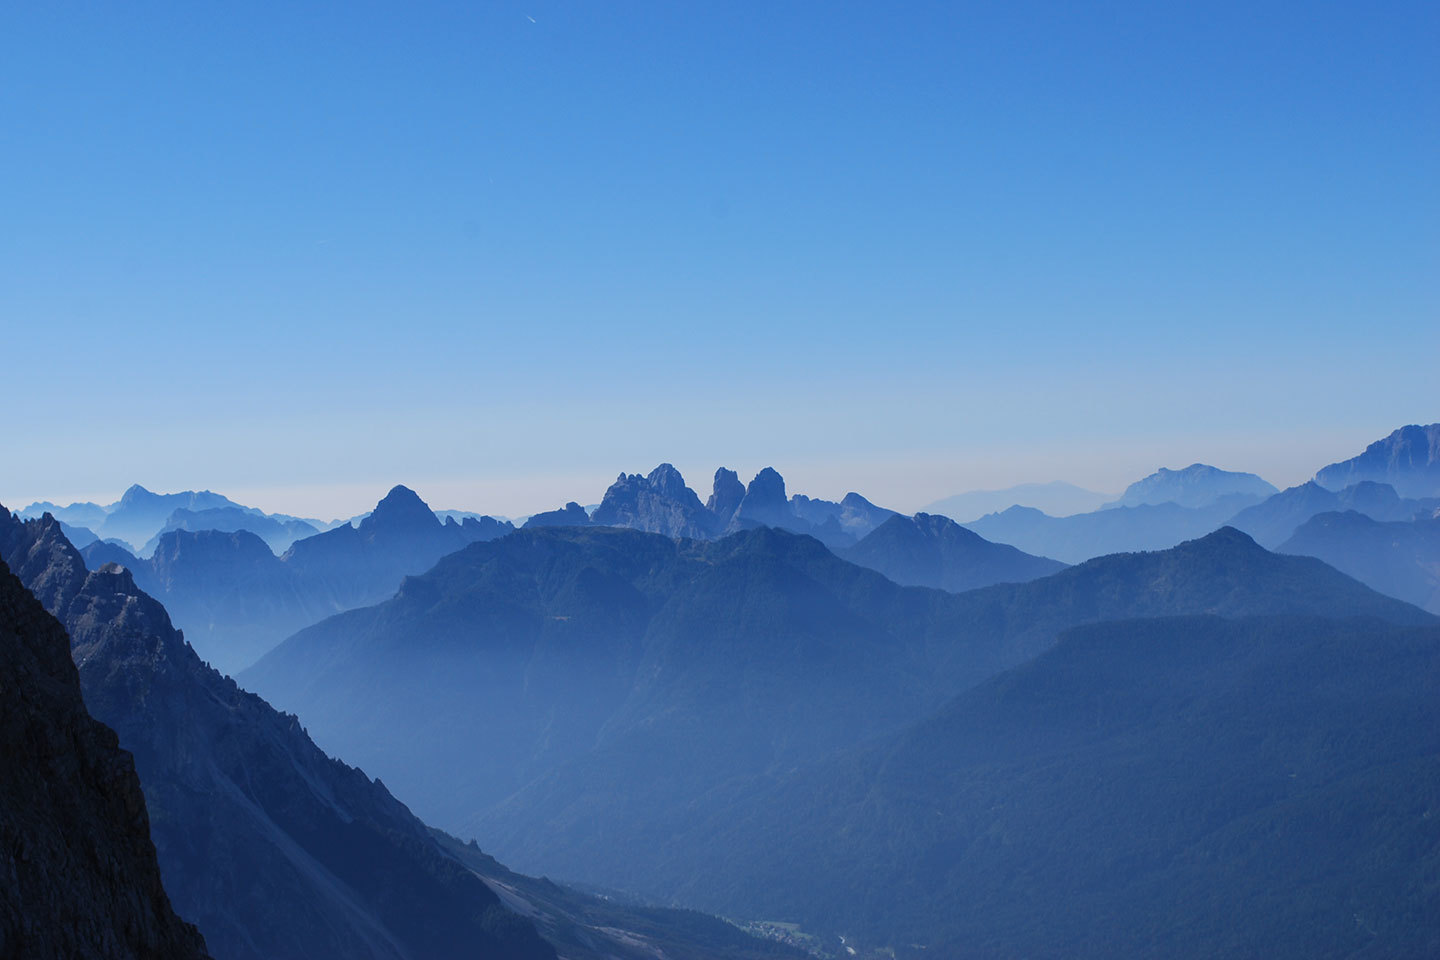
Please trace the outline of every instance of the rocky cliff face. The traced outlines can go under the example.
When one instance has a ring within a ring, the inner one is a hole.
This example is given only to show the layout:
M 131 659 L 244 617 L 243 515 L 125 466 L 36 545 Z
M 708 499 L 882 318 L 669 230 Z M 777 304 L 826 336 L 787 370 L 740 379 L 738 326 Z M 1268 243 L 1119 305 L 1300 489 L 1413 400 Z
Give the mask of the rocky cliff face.
M 197 923 L 218 960 L 273 960 L 332 957 L 396 960 L 484 956 L 546 959 L 554 955 L 529 924 L 508 912 L 483 883 L 442 852 L 421 823 L 378 782 L 320 752 L 293 716 L 282 715 L 200 661 L 157 602 L 137 588 L 128 570 L 111 564 L 89 573 L 52 518 L 22 523 L 0 508 L 0 548 L 68 629 L 86 702 L 132 752 L 154 823 L 155 849 L 179 913 Z
M 1397 430 L 1387 437 L 1369 445 L 1364 452 L 1353 458 L 1326 466 L 1316 473 L 1316 481 L 1326 488 L 1337 490 L 1367 480 L 1391 484 L 1402 497 L 1421 498 L 1440 496 L 1440 422 L 1424 426 L 1408 425 Z
M 660 465 L 647 476 L 621 474 L 606 492 L 601 504 L 590 519 L 595 524 L 626 527 L 676 538 L 704 539 L 715 535 L 718 525 L 715 515 L 702 504 L 696 494 L 685 483 L 681 475 L 671 464 Z
M 0 778 L 0 957 L 49 958 L 201 958 L 207 956 L 199 932 L 176 916 L 162 885 L 145 804 L 131 757 L 119 747 L 115 733 L 87 714 L 65 631 L 4 564 L 0 562 L 0 746 L 3 750 L 3 774 Z M 36 578 L 54 599 L 71 593 L 60 571 Z M 27 555 L 22 560 L 38 561 L 41 554 Z

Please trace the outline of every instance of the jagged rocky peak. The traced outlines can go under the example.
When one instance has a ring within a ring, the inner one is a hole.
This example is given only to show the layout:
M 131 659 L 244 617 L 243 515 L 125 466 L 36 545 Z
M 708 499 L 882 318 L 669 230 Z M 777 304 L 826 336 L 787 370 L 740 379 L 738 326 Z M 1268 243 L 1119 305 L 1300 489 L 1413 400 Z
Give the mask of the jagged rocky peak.
M 699 505 L 698 496 L 688 487 L 679 471 L 671 463 L 661 463 L 646 478 L 650 487 L 655 493 L 678 500 L 687 501 L 692 499 Z
M 765 467 L 752 480 L 734 515 L 734 525 L 787 525 L 793 522 L 793 514 L 787 497 L 783 478 L 773 467 Z
M 403 485 L 396 485 L 377 504 L 373 512 L 360 523 L 360 529 L 365 530 L 380 527 L 420 526 L 429 527 L 441 527 L 440 523 L 428 506 L 415 492 Z
M 722 467 L 716 470 L 713 481 L 711 494 L 706 504 L 707 509 L 715 515 L 721 525 L 728 523 L 738 508 L 746 493 L 745 485 L 739 480 L 736 471 Z
M 662 463 L 647 476 L 622 473 L 610 487 L 590 520 L 599 525 L 626 527 L 678 538 L 704 538 L 714 534 L 716 525 L 713 517 L 701 503 L 696 493 L 687 486 L 678 470 L 670 463 Z
M 583 526 L 591 524 L 591 519 L 586 510 L 575 501 L 569 501 L 562 509 L 536 514 L 530 517 L 522 527 L 527 528 L 535 528 L 551 526 Z

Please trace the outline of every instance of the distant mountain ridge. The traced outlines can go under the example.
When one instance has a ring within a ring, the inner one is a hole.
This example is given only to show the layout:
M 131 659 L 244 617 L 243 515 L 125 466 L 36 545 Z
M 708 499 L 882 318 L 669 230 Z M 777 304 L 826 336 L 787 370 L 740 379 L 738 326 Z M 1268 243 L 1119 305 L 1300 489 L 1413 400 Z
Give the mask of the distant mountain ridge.
M 161 600 L 204 658 L 225 673 L 238 672 L 293 632 L 340 611 L 380 601 L 392 595 L 406 575 L 422 573 L 444 555 L 475 541 L 501 536 L 514 528 L 491 518 L 439 521 L 415 492 L 398 485 L 356 527 L 347 524 L 296 542 L 278 559 L 260 538 L 245 530 L 230 532 L 178 529 L 161 534 L 150 559 L 140 559 L 109 543 L 91 543 L 81 553 L 93 568 L 113 561 L 131 570 L 141 588 Z
M 1060 562 L 1027 554 L 1012 546 L 992 543 L 946 517 L 920 513 L 912 517 L 892 516 L 853 546 L 839 553 L 845 560 L 879 571 L 900 585 L 933 587 L 953 592 L 962 592 L 1002 582 L 1025 582 L 1058 572 L 1067 565 Z
M 1198 462 L 1180 470 L 1162 468 L 1148 476 L 1131 484 L 1118 499 L 1105 506 L 1111 508 L 1161 504 L 1171 502 L 1187 508 L 1204 508 L 1223 500 L 1236 505 L 1237 510 L 1246 504 L 1239 502 L 1244 497 L 1255 503 L 1278 492 L 1277 488 L 1254 474 L 1226 471 Z
M 664 462 L 647 475 L 621 473 L 591 515 L 573 500 L 560 510 L 537 514 L 526 520 L 525 528 L 564 526 L 612 526 L 657 533 L 676 538 L 712 539 L 744 529 L 766 526 L 814 536 L 834 549 L 852 545 L 896 513 L 874 505 L 853 491 L 838 502 L 813 499 L 803 495 L 787 496 L 783 477 L 771 466 L 761 469 L 748 485 L 742 485 L 734 471 L 722 467 L 715 473 L 711 495 L 704 505 L 673 465 Z
M 923 513 L 946 516 L 962 524 L 977 520 L 983 516 L 1003 511 L 1013 506 L 1021 506 L 1039 510 L 1051 516 L 1061 517 L 1093 511 L 1112 499 L 1113 495 L 1100 493 L 1061 481 L 1054 481 L 1047 483 L 1025 483 L 1002 489 L 970 491 L 938 500 L 922 508 Z

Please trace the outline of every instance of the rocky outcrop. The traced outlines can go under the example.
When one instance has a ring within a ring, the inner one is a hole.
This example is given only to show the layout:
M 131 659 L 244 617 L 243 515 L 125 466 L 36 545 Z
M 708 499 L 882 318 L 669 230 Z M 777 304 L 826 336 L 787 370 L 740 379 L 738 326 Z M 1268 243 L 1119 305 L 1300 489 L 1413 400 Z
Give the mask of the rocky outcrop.
M 0 743 L 3 747 L 3 773 L 0 777 L 0 956 L 35 960 L 89 958 L 201 958 L 207 955 L 199 932 L 177 917 L 162 885 L 144 799 L 131 756 L 119 747 L 115 733 L 87 713 L 65 629 L 0 561 Z M 39 543 L 34 551 L 5 551 L 25 564 L 53 602 L 65 605 L 78 593 L 76 559 Z M 40 566 L 47 558 L 61 560 L 62 567 L 53 571 Z
M 717 524 L 722 529 L 729 523 L 745 494 L 745 487 L 734 470 L 721 467 L 716 470 L 712 485 L 712 492 L 706 503 L 707 509 L 715 515 Z
M 662 463 L 647 476 L 621 474 L 607 491 L 600 505 L 590 519 L 594 524 L 626 527 L 676 538 L 704 539 L 713 536 L 719 527 L 715 515 L 702 504 L 695 492 L 687 486 L 678 470 L 670 464 Z

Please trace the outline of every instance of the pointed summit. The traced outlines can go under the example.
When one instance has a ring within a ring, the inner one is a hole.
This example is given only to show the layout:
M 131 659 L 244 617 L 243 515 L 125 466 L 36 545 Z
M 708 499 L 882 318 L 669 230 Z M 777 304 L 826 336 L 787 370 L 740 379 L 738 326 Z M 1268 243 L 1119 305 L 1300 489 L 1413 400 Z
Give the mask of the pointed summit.
M 415 492 L 403 485 L 396 485 L 378 503 L 370 515 L 360 522 L 361 531 L 385 528 L 396 528 L 401 527 L 420 528 L 441 527 L 440 523 L 428 506 Z
M 733 470 L 721 467 L 716 470 L 712 486 L 712 493 L 706 504 L 707 509 L 715 514 L 718 526 L 722 529 L 728 524 L 745 495 L 745 485 L 739 481 L 737 473 Z

